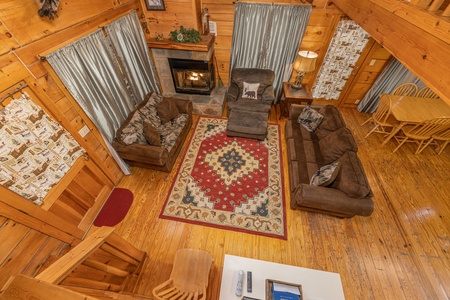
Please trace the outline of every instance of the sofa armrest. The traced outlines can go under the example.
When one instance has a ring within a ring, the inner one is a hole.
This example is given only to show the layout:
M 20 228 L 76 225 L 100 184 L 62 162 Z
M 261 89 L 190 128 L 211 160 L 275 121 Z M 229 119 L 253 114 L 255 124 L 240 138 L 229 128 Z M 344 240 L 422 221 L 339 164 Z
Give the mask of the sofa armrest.
M 293 120 L 297 120 L 299 116 L 303 110 L 306 106 L 307 105 L 292 104 L 289 109 L 289 119 Z M 314 104 L 316 105 L 311 105 L 310 107 L 316 110 L 318 110 L 324 106 L 325 105 L 318 105 Z
M 112 143 L 114 148 L 122 158 L 129 161 L 140 162 L 144 162 L 153 164 L 158 165 L 164 165 L 169 157 L 169 153 L 166 148 L 160 146 L 156 146 L 140 144 L 123 145 L 117 142 Z
M 291 208 L 299 208 L 303 207 L 320 210 L 333 212 L 342 215 L 348 215 L 352 216 L 355 215 L 368 216 L 372 214 L 374 207 L 373 202 L 371 198 L 361 198 L 363 199 L 352 198 L 348 196 L 343 192 L 334 188 L 317 186 L 306 184 L 299 184 L 291 197 Z
M 268 85 L 262 94 L 262 102 L 266 104 L 271 104 L 274 102 L 275 98 L 274 89 L 272 85 L 269 86 Z
M 229 85 L 227 92 L 227 95 L 228 101 L 236 101 L 239 97 L 239 88 L 237 84 L 233 82 Z
M 192 115 L 193 109 L 193 105 L 192 101 L 188 100 L 173 98 L 172 98 L 174 101 L 180 113 L 184 113 L 190 115 Z

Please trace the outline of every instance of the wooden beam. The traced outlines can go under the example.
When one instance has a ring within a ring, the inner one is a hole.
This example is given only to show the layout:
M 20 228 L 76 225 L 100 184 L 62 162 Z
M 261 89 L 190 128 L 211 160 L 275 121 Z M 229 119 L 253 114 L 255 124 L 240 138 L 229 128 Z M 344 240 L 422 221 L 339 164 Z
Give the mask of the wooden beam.
M 369 0 L 352 1 L 350 0 L 334 0 L 333 2 L 351 18 L 356 22 L 387 50 L 430 87 L 443 99 L 450 104 L 450 55 L 450 45 L 446 42 L 428 33 L 422 29 L 383 8 Z
M 393 0 L 369 0 L 374 4 L 387 10 L 391 13 L 422 29 L 432 35 L 450 44 L 450 21 L 448 18 L 442 17 L 428 10 L 422 9 L 403 1 Z

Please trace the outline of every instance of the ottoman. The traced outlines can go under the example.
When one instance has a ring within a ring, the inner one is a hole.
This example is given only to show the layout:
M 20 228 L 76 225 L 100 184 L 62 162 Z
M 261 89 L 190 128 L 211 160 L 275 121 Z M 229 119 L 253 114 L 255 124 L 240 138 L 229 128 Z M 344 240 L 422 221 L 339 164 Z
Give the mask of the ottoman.
M 264 140 L 267 134 L 268 118 L 268 114 L 266 113 L 247 111 L 236 110 L 232 110 L 228 120 L 226 134 L 229 136 L 243 137 L 247 138 L 251 138 L 259 140 Z

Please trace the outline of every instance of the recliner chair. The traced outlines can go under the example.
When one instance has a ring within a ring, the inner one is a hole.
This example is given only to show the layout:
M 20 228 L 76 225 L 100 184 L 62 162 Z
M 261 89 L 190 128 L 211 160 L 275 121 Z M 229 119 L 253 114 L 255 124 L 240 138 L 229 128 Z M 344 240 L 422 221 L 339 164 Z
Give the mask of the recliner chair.
M 227 93 L 228 104 L 227 105 L 227 115 L 229 116 L 231 111 L 235 109 L 243 111 L 261 112 L 269 114 L 270 113 L 271 105 L 275 99 L 273 84 L 275 76 L 274 72 L 268 69 L 246 68 L 234 68 L 231 73 L 231 79 Z M 255 96 L 254 91 L 244 91 L 244 82 L 251 84 L 259 84 L 258 88 Z

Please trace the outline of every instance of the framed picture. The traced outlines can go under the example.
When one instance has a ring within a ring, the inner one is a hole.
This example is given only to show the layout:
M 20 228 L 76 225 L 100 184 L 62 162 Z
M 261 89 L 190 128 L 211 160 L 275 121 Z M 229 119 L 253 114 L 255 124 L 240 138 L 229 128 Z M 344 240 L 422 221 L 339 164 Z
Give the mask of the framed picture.
M 165 10 L 164 1 L 162 0 L 145 0 L 146 6 L 147 6 L 147 10 Z

